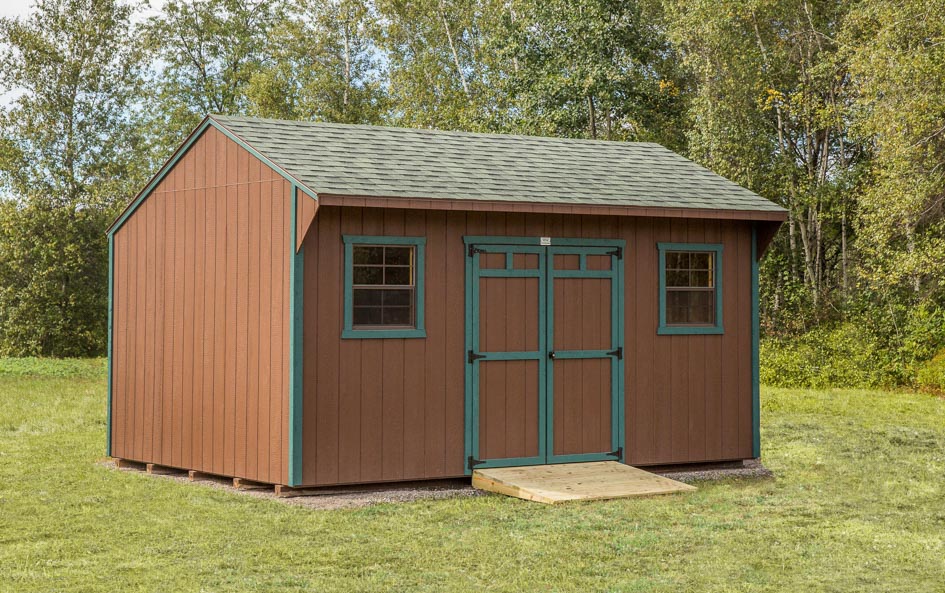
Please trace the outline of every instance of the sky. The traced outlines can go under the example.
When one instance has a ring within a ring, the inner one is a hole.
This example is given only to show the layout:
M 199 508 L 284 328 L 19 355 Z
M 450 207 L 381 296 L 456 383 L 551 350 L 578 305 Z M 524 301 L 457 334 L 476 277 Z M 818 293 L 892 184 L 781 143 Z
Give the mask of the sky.
M 26 16 L 29 12 L 33 0 L 0 0 L 0 16 L 5 17 L 11 17 Z

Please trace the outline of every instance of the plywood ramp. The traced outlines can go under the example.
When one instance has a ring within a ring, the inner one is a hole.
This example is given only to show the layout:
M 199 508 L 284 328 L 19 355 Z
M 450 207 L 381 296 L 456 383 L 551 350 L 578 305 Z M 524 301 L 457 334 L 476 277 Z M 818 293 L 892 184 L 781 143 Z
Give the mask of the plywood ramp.
M 574 500 L 597 500 L 695 491 L 695 487 L 614 461 L 594 462 L 485 469 L 473 471 L 472 485 L 477 488 L 533 501 L 550 504 Z

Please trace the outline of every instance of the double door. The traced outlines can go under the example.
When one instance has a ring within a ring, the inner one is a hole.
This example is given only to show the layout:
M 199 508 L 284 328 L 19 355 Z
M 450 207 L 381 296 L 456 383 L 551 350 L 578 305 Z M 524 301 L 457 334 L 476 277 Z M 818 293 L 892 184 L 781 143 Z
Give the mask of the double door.
M 466 432 L 467 472 L 477 468 L 622 459 L 623 428 L 622 397 L 623 335 L 622 241 L 595 240 L 507 239 L 483 237 L 467 238 L 466 359 Z

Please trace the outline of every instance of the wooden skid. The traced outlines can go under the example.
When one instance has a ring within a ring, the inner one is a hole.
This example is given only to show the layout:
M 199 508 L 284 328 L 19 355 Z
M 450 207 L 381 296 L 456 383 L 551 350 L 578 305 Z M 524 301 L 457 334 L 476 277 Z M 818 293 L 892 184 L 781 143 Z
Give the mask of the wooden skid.
M 553 504 L 574 500 L 599 500 L 694 491 L 695 487 L 613 461 L 486 469 L 474 470 L 472 480 L 473 487 L 546 504 Z
M 183 474 L 186 470 L 164 466 L 152 463 L 146 463 L 146 471 L 148 474 L 161 475 L 170 475 Z
M 233 487 L 242 490 L 255 490 L 270 489 L 274 486 L 267 484 L 251 481 L 243 478 L 233 478 Z
M 145 470 L 145 464 L 143 463 L 120 458 L 114 458 L 115 468 L 122 469 L 126 469 Z

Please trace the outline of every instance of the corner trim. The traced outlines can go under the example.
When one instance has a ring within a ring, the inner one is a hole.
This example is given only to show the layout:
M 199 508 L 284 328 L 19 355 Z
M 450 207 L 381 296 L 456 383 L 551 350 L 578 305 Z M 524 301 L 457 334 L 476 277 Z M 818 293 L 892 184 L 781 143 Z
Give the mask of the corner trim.
M 113 308 L 114 280 L 114 236 L 109 233 L 108 238 L 108 314 L 107 329 L 108 333 L 107 340 L 107 391 L 106 456 L 112 457 L 112 413 L 113 391 L 113 321 L 114 317 Z
M 752 423 L 753 445 L 753 458 L 760 458 L 761 454 L 760 433 L 760 333 L 759 298 L 759 267 L 757 255 L 757 225 L 753 223 L 752 228 L 751 259 L 751 333 L 752 348 L 751 355 L 752 389 Z
M 290 321 L 289 392 L 289 439 L 288 462 L 288 486 L 296 486 L 302 483 L 302 418 L 303 396 L 302 390 L 303 310 L 302 304 L 303 294 L 304 250 L 296 251 L 297 237 L 297 223 L 298 187 L 293 183 L 291 206 L 291 236 L 289 248 L 290 264 L 290 296 L 289 309 Z

